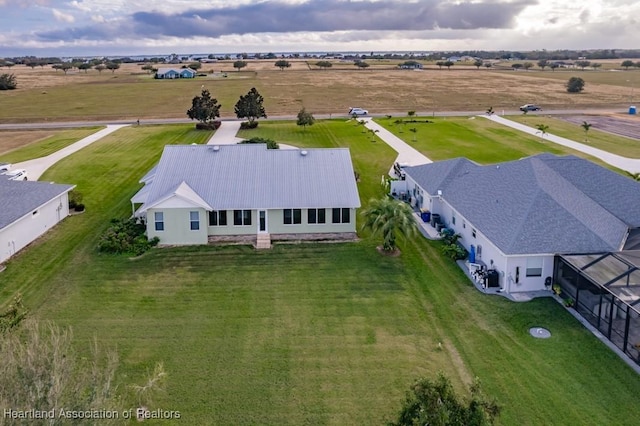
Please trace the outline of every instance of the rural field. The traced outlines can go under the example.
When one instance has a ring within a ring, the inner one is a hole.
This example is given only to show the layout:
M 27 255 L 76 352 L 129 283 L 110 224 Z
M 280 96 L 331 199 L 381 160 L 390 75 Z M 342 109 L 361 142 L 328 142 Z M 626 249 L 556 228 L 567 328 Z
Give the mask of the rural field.
M 222 104 L 222 118 L 233 118 L 235 102 L 253 86 L 265 97 L 265 107 L 269 116 L 294 115 L 304 106 L 312 113 L 346 115 L 350 106 L 360 106 L 375 114 L 405 113 L 410 110 L 428 114 L 444 111 L 484 111 L 491 105 L 496 111 L 517 109 L 523 103 L 538 103 L 549 109 L 610 109 L 624 111 L 629 105 L 633 84 L 640 91 L 640 71 L 538 70 L 522 71 L 477 69 L 467 65 L 455 65 L 450 70 L 429 64 L 422 71 L 400 70 L 395 62 L 381 61 L 364 70 L 355 69 L 352 63 L 338 63 L 325 71 L 303 61 L 292 61 L 293 67 L 283 70 L 276 69 L 273 61 L 249 61 L 249 65 L 241 71 L 234 71 L 231 61 L 204 65 L 200 72 L 206 76 L 194 79 L 172 80 L 157 80 L 134 64 L 125 64 L 118 71 L 70 71 L 66 74 L 49 68 L 15 66 L 9 71 L 17 76 L 18 89 L 0 93 L 0 123 L 94 120 L 131 120 L 157 118 L 185 118 L 193 97 L 199 94 L 204 85 Z M 578 94 L 567 94 L 564 84 L 572 76 L 580 76 L 586 80 L 585 92 Z
M 78 348 L 85 354 L 94 335 L 105 348 L 116 348 L 119 354 L 118 385 L 122 389 L 141 381 L 156 362 L 163 362 L 168 375 L 166 390 L 155 398 L 157 408 L 181 411 L 184 424 L 315 424 L 338 425 L 383 424 L 394 418 L 409 386 L 416 377 L 446 373 L 461 393 L 476 375 L 489 395 L 496 397 L 504 409 L 497 424 L 631 424 L 640 414 L 636 400 L 640 390 L 640 378 L 551 298 L 520 304 L 478 293 L 455 264 L 441 255 L 439 243 L 418 238 L 402 241 L 400 257 L 381 257 L 374 247 L 380 242 L 365 232 L 359 232 L 361 240 L 355 243 L 278 245 L 273 250 L 258 252 L 246 246 L 157 248 L 139 258 L 99 254 L 95 244 L 111 218 L 130 215 L 129 198 L 139 189 L 139 179 L 156 163 L 165 144 L 205 143 L 211 133 L 194 131 L 192 124 L 126 127 L 63 160 L 47 171 L 42 180 L 77 183 L 87 208 L 86 214 L 70 217 L 27 250 L 10 261 L 0 277 L 0 300 L 4 301 L 21 291 L 33 317 L 73 327 Z M 375 143 L 353 119 L 322 120 L 304 130 L 289 121 L 261 122 L 257 130 L 240 132 L 243 137 L 260 136 L 301 147 L 348 147 L 361 180 L 358 187 L 363 204 L 384 193 L 379 181 L 395 159 L 395 152 L 379 140 Z M 502 161 L 551 149 L 534 138 L 496 131 L 488 121 L 456 118 L 423 123 L 448 143 L 436 144 L 421 126 L 416 135 L 415 147 L 436 160 L 471 154 L 479 162 Z M 554 333 L 550 340 L 533 340 L 527 331 L 531 326 L 545 326 Z M 381 119 L 382 123 L 411 143 L 413 134 Z M 44 139 L 6 154 L 16 156 L 50 140 Z M 83 136 L 59 133 L 54 136 L 60 139 Z M 482 135 L 488 135 L 477 144 L 468 144 Z

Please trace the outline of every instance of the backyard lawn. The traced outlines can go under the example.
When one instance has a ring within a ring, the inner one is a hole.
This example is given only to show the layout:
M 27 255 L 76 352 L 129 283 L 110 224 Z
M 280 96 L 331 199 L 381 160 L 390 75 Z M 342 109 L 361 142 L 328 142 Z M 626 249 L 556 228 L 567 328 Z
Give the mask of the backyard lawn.
M 85 214 L 68 218 L 32 247 L 9 262 L 7 270 L 0 275 L 0 300 L 6 300 L 20 290 L 33 316 L 73 327 L 79 348 L 86 349 L 94 334 L 105 347 L 117 348 L 121 359 L 117 379 L 122 390 L 132 383 L 140 383 L 156 362 L 164 362 L 168 377 L 166 392 L 157 395 L 154 408 L 180 411 L 184 424 L 383 424 L 394 417 L 413 378 L 445 372 L 460 392 L 477 375 L 488 393 L 496 397 L 504 409 L 499 424 L 631 424 L 639 415 L 640 378 L 550 298 L 522 304 L 479 294 L 453 263 L 440 255 L 439 243 L 422 240 L 401 241 L 401 257 L 381 257 L 374 248 L 378 242 L 364 233 L 359 243 L 278 245 L 273 250 L 257 252 L 246 246 L 155 249 L 138 259 L 96 253 L 96 238 L 112 218 L 131 214 L 129 199 L 141 185 L 137 182 L 158 159 L 165 143 L 203 143 L 211 134 L 192 130 L 193 125 L 127 127 L 67 158 L 48 170 L 43 179 L 76 183 L 88 208 Z M 241 136 L 261 136 L 303 147 L 349 147 L 360 178 L 359 188 L 362 201 L 381 195 L 380 176 L 387 172 L 396 154 L 380 141 L 374 142 L 352 121 L 321 121 L 305 131 L 289 122 L 261 122 L 259 128 Z M 546 326 L 554 334 L 550 340 L 534 340 L 527 332 L 531 326 Z M 535 150 L 530 146 L 515 141 L 513 150 Z
M 16 163 L 49 155 L 90 135 L 102 129 L 102 127 L 83 127 L 83 128 L 64 130 L 55 129 L 51 130 L 6 131 L 0 131 L 0 162 Z

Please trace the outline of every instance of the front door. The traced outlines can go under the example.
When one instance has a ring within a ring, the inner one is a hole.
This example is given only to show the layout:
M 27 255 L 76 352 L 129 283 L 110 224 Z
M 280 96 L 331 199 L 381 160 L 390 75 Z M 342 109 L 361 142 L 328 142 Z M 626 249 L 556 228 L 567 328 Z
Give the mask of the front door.
M 258 232 L 261 233 L 266 233 L 267 231 L 267 214 L 266 210 L 259 210 L 258 215 Z

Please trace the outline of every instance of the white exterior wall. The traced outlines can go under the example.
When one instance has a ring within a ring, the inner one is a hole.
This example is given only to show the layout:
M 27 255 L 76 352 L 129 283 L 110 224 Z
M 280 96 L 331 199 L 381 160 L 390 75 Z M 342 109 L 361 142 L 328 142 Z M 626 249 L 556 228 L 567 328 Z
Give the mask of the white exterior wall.
M 535 291 L 545 289 L 545 279 L 553 276 L 554 255 L 537 255 L 535 256 L 513 256 L 508 258 L 506 281 L 506 292 Z M 527 277 L 526 274 L 528 258 L 542 259 L 542 274 L 538 277 Z M 516 283 L 516 268 L 519 268 L 518 283 Z
M 53 199 L 37 209 L 28 213 L 17 221 L 0 230 L 0 262 L 4 262 L 14 254 L 45 233 L 63 219 L 69 215 L 68 202 L 68 194 L 66 193 Z

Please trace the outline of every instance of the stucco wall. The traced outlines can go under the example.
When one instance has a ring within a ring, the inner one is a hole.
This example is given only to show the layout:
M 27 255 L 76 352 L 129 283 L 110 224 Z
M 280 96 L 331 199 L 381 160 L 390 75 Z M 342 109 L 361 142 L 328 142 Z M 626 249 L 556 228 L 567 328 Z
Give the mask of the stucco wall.
M 160 240 L 160 244 L 181 245 L 207 244 L 207 211 L 201 208 L 187 207 L 181 208 L 149 209 L 147 212 L 147 234 L 150 239 L 157 236 Z M 199 211 L 199 216 L 200 230 L 190 230 L 190 211 Z M 164 218 L 164 231 L 155 231 L 155 212 L 163 212 Z
M 0 230 L 0 262 L 4 261 L 42 235 L 64 218 L 68 216 L 69 212 L 68 207 L 68 194 L 66 193 L 49 202 L 37 209 L 28 213 L 20 219 L 12 224 Z
M 545 278 L 553 276 L 554 255 L 548 255 L 546 256 L 515 256 L 507 258 L 506 290 L 509 292 L 530 291 L 545 290 Z M 528 258 L 542 259 L 542 274 L 538 277 L 527 277 L 526 274 Z M 515 282 L 517 270 L 519 267 L 518 283 Z

